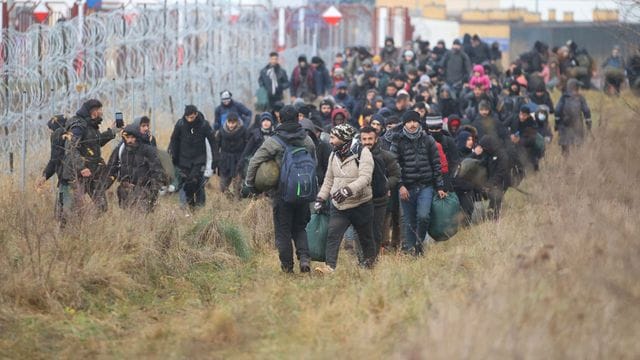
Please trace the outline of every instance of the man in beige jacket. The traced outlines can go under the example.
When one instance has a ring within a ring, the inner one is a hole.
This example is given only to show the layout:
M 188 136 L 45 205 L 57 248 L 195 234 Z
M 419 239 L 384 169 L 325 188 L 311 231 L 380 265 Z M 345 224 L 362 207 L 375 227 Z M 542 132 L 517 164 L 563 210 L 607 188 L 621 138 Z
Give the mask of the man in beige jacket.
M 325 265 L 314 269 L 318 272 L 327 274 L 333 272 L 336 266 L 341 240 L 347 228 L 352 224 L 357 232 L 363 255 L 361 265 L 365 267 L 372 267 L 376 258 L 376 253 L 373 238 L 372 220 L 373 216 L 372 190 L 371 185 L 374 163 L 372 155 L 368 148 L 363 147 L 359 154 L 352 151 L 352 141 L 357 131 L 354 127 L 348 124 L 341 124 L 331 129 L 330 142 L 334 151 L 330 157 L 324 182 L 316 200 L 315 209 L 321 209 L 327 200 L 331 199 L 330 217 L 325 259 Z

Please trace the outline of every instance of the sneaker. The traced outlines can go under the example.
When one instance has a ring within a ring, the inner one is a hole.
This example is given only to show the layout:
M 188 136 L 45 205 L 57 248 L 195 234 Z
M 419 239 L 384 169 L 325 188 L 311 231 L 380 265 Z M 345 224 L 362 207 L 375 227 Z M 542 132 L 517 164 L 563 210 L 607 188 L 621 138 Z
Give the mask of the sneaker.
M 327 275 L 332 274 L 335 270 L 330 266 L 325 264 L 320 266 L 319 266 L 314 269 L 315 272 L 323 275 Z
M 310 263 L 308 259 L 305 259 L 300 261 L 300 272 L 303 273 L 309 273 L 311 269 L 310 268 Z

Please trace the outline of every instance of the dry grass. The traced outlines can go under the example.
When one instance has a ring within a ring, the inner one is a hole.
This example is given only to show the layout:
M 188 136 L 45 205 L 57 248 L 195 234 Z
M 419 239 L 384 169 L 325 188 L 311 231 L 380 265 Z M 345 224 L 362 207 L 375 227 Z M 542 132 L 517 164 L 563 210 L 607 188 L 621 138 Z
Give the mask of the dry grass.
M 331 277 L 281 275 L 272 243 L 273 229 L 269 203 L 263 200 L 236 203 L 209 190 L 208 206 L 193 220 L 185 220 L 172 199 L 164 199 L 158 211 L 148 216 L 132 216 L 114 207 L 97 219 L 88 218 L 62 233 L 52 223 L 50 194 L 12 194 L 5 190 L 0 197 L 0 356 L 17 358 L 359 358 L 639 358 L 640 348 L 636 335 L 640 333 L 640 235 L 640 192 L 635 188 L 640 171 L 634 155 L 640 128 L 632 114 L 619 99 L 600 100 L 599 94 L 588 95 L 594 111 L 608 116 L 594 132 L 596 139 L 564 160 L 553 145 L 538 174 L 525 180 L 522 186 L 532 197 L 509 191 L 503 218 L 497 223 L 486 223 L 463 231 L 450 241 L 433 246 L 422 260 L 385 255 L 373 272 L 357 269 L 353 255 L 341 253 L 339 270 Z M 13 184 L 2 178 L 0 188 L 7 189 Z

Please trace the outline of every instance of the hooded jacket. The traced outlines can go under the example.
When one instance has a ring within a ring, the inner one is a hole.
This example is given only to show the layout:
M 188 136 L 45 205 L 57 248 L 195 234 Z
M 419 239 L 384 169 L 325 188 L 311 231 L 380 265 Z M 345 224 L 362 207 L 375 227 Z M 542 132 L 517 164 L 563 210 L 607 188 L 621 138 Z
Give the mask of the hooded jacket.
M 142 142 L 150 145 L 157 148 L 157 145 L 155 137 L 153 137 L 150 133 L 148 134 L 139 134 L 141 135 L 139 140 Z M 136 117 L 133 122 L 132 125 L 133 125 L 138 129 L 140 129 L 140 125 L 141 123 L 142 117 Z
M 166 180 L 166 176 L 158 156 L 156 148 L 147 143 L 143 142 L 144 135 L 138 131 L 139 125 L 129 125 L 124 131 L 135 136 L 137 140 L 137 144 L 133 146 L 124 143 L 114 150 L 110 156 L 108 164 L 109 172 L 113 179 L 121 182 L 126 182 L 138 186 L 149 187 L 154 190 L 160 187 Z
M 63 161 L 63 180 L 72 181 L 79 177 L 82 170 L 88 168 L 94 175 L 100 165 L 104 165 L 104 160 L 101 155 L 101 147 L 105 145 L 115 137 L 115 133 L 110 128 L 103 132 L 99 132 L 99 126 L 101 119 L 92 120 L 90 117 L 89 104 L 91 100 L 84 103 L 71 120 L 68 126 L 70 140 L 65 142 L 65 157 Z
M 474 65 L 473 70 L 474 73 L 477 72 L 481 75 L 477 76 L 473 75 L 470 80 L 468 85 L 472 88 L 478 85 L 482 86 L 483 90 L 488 91 L 491 87 L 491 83 L 489 77 L 485 74 L 484 67 L 481 65 Z
M 217 149 L 215 145 L 214 132 L 210 125 L 204 118 L 203 113 L 199 112 L 196 118 L 191 124 L 183 117 L 176 124 L 172 133 L 169 147 L 174 165 L 183 169 L 189 169 L 199 166 L 212 170 L 214 162 L 217 161 Z
M 65 126 L 66 124 L 66 119 L 61 115 L 59 116 L 55 116 L 48 121 L 47 125 L 52 132 L 50 138 L 50 158 L 43 172 L 43 177 L 48 180 L 50 178 L 55 174 L 57 175 L 59 180 L 62 178 L 62 163 L 65 153 L 65 139 L 62 137 L 66 130 Z

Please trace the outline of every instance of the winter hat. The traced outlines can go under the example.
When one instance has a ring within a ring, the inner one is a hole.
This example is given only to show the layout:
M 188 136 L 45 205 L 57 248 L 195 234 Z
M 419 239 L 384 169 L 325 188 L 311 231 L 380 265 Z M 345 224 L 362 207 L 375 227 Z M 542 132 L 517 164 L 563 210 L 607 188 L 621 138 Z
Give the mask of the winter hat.
M 433 129 L 441 129 L 443 126 L 443 120 L 441 115 L 437 114 L 431 114 L 426 116 L 426 124 L 428 128 Z
M 221 100 L 230 100 L 232 97 L 232 93 L 230 91 L 226 90 L 225 90 L 220 93 Z
M 452 128 L 460 128 L 461 124 L 461 120 L 458 115 L 453 114 L 455 115 L 450 115 L 448 119 L 448 128 L 451 132 Z
M 298 63 L 302 62 L 307 63 L 307 57 L 304 55 L 300 55 L 298 58 Z
M 305 130 L 309 131 L 310 133 L 314 133 L 316 128 L 316 127 L 312 121 L 306 118 L 303 119 L 299 121 L 299 122 L 302 128 Z
M 415 53 L 411 50 L 406 50 L 403 55 L 404 57 L 409 56 L 414 57 L 415 55 Z
M 285 105 L 280 111 L 280 116 L 282 120 L 283 123 L 292 122 L 297 122 L 298 112 L 293 106 L 289 105 Z
M 184 116 L 192 115 L 193 114 L 198 113 L 198 110 L 196 106 L 194 105 L 186 105 L 185 108 L 184 112 Z
M 273 116 L 271 113 L 267 112 L 262 112 L 259 117 L 260 121 L 261 122 L 265 120 L 268 120 L 273 124 L 274 121 Z
M 343 108 L 335 108 L 332 112 L 331 116 L 332 122 L 333 123 L 335 123 L 335 120 L 337 116 L 341 115 L 344 119 L 345 122 L 349 120 L 349 114 L 347 110 Z
M 232 120 L 239 120 L 239 116 L 237 112 L 233 111 L 230 111 L 227 116 L 227 121 Z
M 377 113 L 373 115 L 372 114 L 371 122 L 376 121 L 377 121 L 382 125 L 384 125 L 386 120 L 384 116 L 382 114 L 378 113 Z
M 420 114 L 417 112 L 413 110 L 408 110 L 410 111 L 406 111 L 402 116 L 401 120 L 403 124 L 405 124 L 410 121 L 413 121 L 420 122 Z
M 345 81 L 341 81 L 337 83 L 336 88 L 339 89 L 346 89 L 348 87 L 346 82 Z
M 374 98 L 374 103 L 379 102 L 377 101 L 381 102 L 384 102 L 384 100 L 382 96 L 379 95 Z
M 348 124 L 341 124 L 336 126 L 331 129 L 331 135 L 333 135 L 344 142 L 350 142 L 354 137 L 357 131 L 352 125 Z
M 398 124 L 400 121 L 400 120 L 397 116 L 393 115 L 388 117 L 387 117 L 385 122 L 384 124 L 385 126 L 390 125 Z
M 461 45 L 461 43 L 459 39 L 455 39 L 453 42 L 453 45 Z
M 530 114 L 531 112 L 529 105 L 525 104 L 523 104 L 520 108 L 520 112 L 523 113 Z
M 425 74 L 421 76 L 419 82 L 420 85 L 429 85 L 431 84 L 431 80 L 429 76 Z
M 320 103 L 320 109 L 323 105 L 327 105 L 330 106 L 333 110 L 334 104 L 334 103 L 328 99 L 323 99 Z
M 274 112 L 280 112 L 283 107 L 285 106 L 283 102 L 281 101 L 279 101 L 274 104 L 273 109 Z
M 344 76 L 345 70 L 342 68 L 336 68 L 334 71 L 334 76 Z
M 322 59 L 321 58 L 317 56 L 313 56 L 311 62 L 313 64 L 319 65 L 323 63 Z
M 482 109 L 491 110 L 491 106 L 489 102 L 486 100 L 481 100 L 478 105 L 478 109 Z

